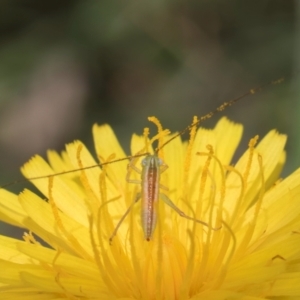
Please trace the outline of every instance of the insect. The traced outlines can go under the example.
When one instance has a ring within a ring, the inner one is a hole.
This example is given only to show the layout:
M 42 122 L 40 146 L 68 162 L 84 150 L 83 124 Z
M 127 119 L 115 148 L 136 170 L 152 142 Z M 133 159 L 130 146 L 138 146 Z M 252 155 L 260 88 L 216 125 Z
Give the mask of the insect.
M 139 153 L 135 155 L 110 161 L 105 163 L 84 167 L 85 170 L 129 159 L 128 170 L 132 169 L 141 175 L 141 180 L 130 179 L 130 171 L 128 171 L 126 178 L 127 182 L 130 183 L 141 184 L 141 191 L 135 196 L 134 200 L 118 222 L 114 230 L 109 239 L 109 242 L 112 243 L 113 239 L 116 235 L 119 228 L 136 203 L 141 199 L 141 215 L 142 227 L 145 239 L 150 242 L 154 232 L 157 218 L 157 205 L 159 198 L 182 217 L 201 224 L 208 227 L 213 230 L 218 230 L 222 227 L 213 227 L 201 220 L 188 216 L 173 203 L 170 198 L 159 190 L 169 190 L 160 183 L 160 175 L 168 169 L 168 167 L 161 158 L 159 158 L 158 152 L 169 143 L 177 137 L 197 126 L 204 121 L 210 118 L 215 114 L 222 111 L 236 103 L 241 99 L 247 96 L 252 95 L 263 89 L 266 86 L 280 83 L 285 79 L 281 78 L 279 79 L 253 89 L 234 99 L 224 103 L 211 112 L 201 117 L 165 142 L 156 149 L 154 154 L 144 153 Z M 83 169 L 75 169 L 58 173 L 52 175 L 40 176 L 26 179 L 30 181 L 47 178 L 51 178 L 57 176 L 77 171 L 81 171 Z M 142 156 L 145 156 L 142 161 L 142 171 L 135 164 L 137 159 Z M 1 187 L 2 188 L 20 182 L 20 180 L 18 180 Z
M 150 242 L 156 225 L 157 217 L 157 208 L 158 200 L 160 199 L 178 213 L 182 217 L 196 222 L 209 227 L 209 225 L 205 222 L 188 216 L 176 206 L 168 196 L 158 191 L 161 189 L 169 190 L 167 188 L 160 184 L 160 174 L 167 170 L 168 166 L 160 159 L 156 153 L 152 155 L 147 155 L 142 161 L 142 170 L 138 169 L 133 163 L 134 158 L 129 164 L 129 167 L 141 174 L 141 181 L 130 179 L 128 174 L 126 180 L 131 183 L 141 184 L 141 192 L 137 194 L 135 199 L 126 211 L 118 223 L 114 231 L 108 241 L 111 243 L 123 221 L 129 213 L 136 202 L 137 203 L 141 199 L 141 213 L 142 227 L 145 239 Z M 217 228 L 211 227 L 212 230 L 218 230 L 222 227 Z

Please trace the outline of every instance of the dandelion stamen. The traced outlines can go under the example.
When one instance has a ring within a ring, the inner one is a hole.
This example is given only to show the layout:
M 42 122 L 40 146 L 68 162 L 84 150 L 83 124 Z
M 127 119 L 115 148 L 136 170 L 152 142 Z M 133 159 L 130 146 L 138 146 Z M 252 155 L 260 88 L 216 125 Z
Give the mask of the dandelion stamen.
M 195 126 L 190 129 L 188 145 L 186 152 L 184 166 L 184 185 L 182 186 L 186 187 L 188 180 L 189 171 L 192 159 L 191 160 L 193 145 L 194 145 L 197 129 L 197 127 Z M 198 122 L 198 118 L 195 116 L 194 115 L 193 122 L 194 123 Z
M 196 243 L 194 238 L 195 234 L 195 226 L 193 226 L 193 231 L 187 230 L 187 234 L 190 242 L 190 246 L 189 250 L 187 254 L 187 264 L 182 283 L 179 295 L 180 295 L 180 299 L 188 299 L 188 295 L 193 281 L 192 279 L 195 271 L 195 267 L 193 262 L 195 261 L 196 253 Z
M 245 189 L 247 188 L 248 177 L 249 177 L 251 167 L 253 159 L 254 152 L 255 146 L 256 145 L 259 138 L 259 137 L 257 134 L 255 137 L 251 139 L 248 145 L 249 147 L 249 155 L 247 163 L 243 177 L 244 177 Z
M 206 214 L 208 209 L 209 209 L 210 203 L 210 201 L 204 201 L 205 189 L 205 187 L 207 183 L 208 172 L 210 163 L 211 163 L 213 151 L 212 147 L 208 147 L 210 146 L 208 144 L 207 147 L 209 151 L 209 155 L 207 155 L 207 159 L 203 167 L 201 175 L 198 195 L 197 206 L 196 215 L 201 215 L 202 213 L 202 211 L 203 203 L 207 203 L 207 205 L 203 211 L 204 211 L 204 214 Z
M 97 207 L 98 208 L 100 200 L 96 195 L 91 187 L 85 170 L 80 156 L 83 148 L 81 144 L 80 144 L 77 149 L 76 155 L 77 163 L 80 169 L 82 169 L 80 177 L 81 182 L 84 187 L 85 191 L 86 191 L 87 197 L 85 202 L 87 206 L 90 207 L 90 212 L 91 211 L 95 211 Z M 92 208 L 89 206 L 94 206 L 94 208 Z
M 224 221 L 221 222 L 229 233 L 230 237 L 228 235 L 224 236 L 224 243 L 222 249 L 229 249 L 229 246 L 230 238 L 231 236 L 232 240 L 232 246 L 230 250 L 225 253 L 224 254 L 224 258 L 220 273 L 220 275 L 217 279 L 215 283 L 215 288 L 218 288 L 225 281 L 227 272 L 231 261 L 232 261 L 234 255 L 235 255 L 237 243 L 236 237 L 233 231 L 229 225 Z M 225 240 L 227 242 L 227 246 L 225 242 Z
M 245 193 L 246 185 L 244 181 L 244 176 L 237 170 L 234 167 L 230 166 L 226 166 L 226 168 L 228 171 L 237 175 L 239 179 L 240 187 L 240 192 L 235 205 L 234 208 L 234 209 L 229 221 L 229 226 L 236 227 L 240 225 L 239 222 L 241 222 L 243 220 L 237 216 L 240 215 L 240 208 L 242 207 L 242 203 Z
M 158 132 L 158 146 L 156 150 L 157 153 L 158 151 L 158 156 L 163 159 L 164 159 L 163 152 L 163 148 L 162 150 L 161 146 L 163 143 L 164 131 L 162 126 L 160 122 L 157 118 L 152 116 L 153 117 L 148 117 L 148 120 L 152 122 L 157 126 Z M 169 132 L 168 130 L 168 132 L 167 135 Z M 152 145 L 152 140 L 151 143 Z
M 26 231 L 23 235 L 23 237 L 24 241 L 25 241 L 31 244 L 35 244 L 40 245 L 40 244 L 35 238 L 33 235 L 34 234 L 30 231 L 27 233 Z

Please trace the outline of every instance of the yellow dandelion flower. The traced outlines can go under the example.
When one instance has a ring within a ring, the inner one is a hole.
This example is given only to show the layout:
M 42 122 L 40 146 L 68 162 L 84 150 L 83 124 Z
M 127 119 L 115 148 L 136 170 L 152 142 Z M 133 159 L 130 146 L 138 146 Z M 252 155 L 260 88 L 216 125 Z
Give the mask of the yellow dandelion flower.
M 189 142 L 184 142 L 178 137 L 163 146 L 159 155 L 169 167 L 161 175 L 160 190 L 182 211 L 189 217 L 203 221 L 204 225 L 182 217 L 171 207 L 160 201 L 158 205 L 157 226 L 150 240 L 146 242 L 141 224 L 140 203 L 133 205 L 130 212 L 120 225 L 110 245 L 109 240 L 122 217 L 142 187 L 125 179 L 137 182 L 140 176 L 137 171 L 141 158 L 134 158 L 128 171 L 126 161 L 105 164 L 100 168 L 93 168 L 32 181 L 44 196 L 39 196 L 28 190 L 16 195 L 5 190 L 0 189 L 0 216 L 1 220 L 26 230 L 22 241 L 0 235 L 0 298 L 17 300 L 70 299 L 204 299 L 212 300 L 233 299 L 253 300 L 258 299 L 300 299 L 300 169 L 283 180 L 277 180 L 286 158 L 284 148 L 287 137 L 271 130 L 259 143 L 257 136 L 251 140 L 247 150 L 233 167 L 230 163 L 242 136 L 242 126 L 222 118 L 213 130 L 191 129 Z M 68 145 L 61 156 L 54 152 L 48 152 L 49 164 L 37 155 L 21 169 L 27 178 L 42 176 L 93 165 L 95 161 L 83 144 L 77 141 Z M 93 132 L 97 156 L 106 162 L 126 156 L 110 127 L 94 125 Z M 161 145 L 170 138 L 160 127 L 158 135 L 150 141 L 144 136 L 132 136 L 131 153 L 151 152 L 151 143 L 157 139 Z

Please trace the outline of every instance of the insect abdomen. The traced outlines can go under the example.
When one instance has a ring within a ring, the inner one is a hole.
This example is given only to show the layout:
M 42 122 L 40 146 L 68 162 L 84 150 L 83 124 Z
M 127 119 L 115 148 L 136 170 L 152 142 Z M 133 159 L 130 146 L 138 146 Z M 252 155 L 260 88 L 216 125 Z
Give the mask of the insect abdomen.
M 142 199 L 141 215 L 142 227 L 144 232 L 145 240 L 150 241 L 154 231 L 156 225 L 157 217 L 157 206 L 159 195 L 160 166 L 159 159 L 156 155 L 148 155 L 143 161 L 142 184 L 142 190 L 141 201 Z

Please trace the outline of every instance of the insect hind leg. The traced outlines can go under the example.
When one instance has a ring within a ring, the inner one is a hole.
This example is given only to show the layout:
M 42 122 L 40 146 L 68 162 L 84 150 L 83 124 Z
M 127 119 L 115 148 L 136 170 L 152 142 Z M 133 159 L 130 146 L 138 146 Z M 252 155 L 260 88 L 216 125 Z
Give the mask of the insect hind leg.
M 165 203 L 174 210 L 182 217 L 192 221 L 194 221 L 203 225 L 215 231 L 219 230 L 223 227 L 221 226 L 216 228 L 211 226 L 207 223 L 198 219 L 191 217 L 187 215 L 174 204 L 166 195 L 161 193 L 160 196 L 160 197 L 164 202 Z
M 109 243 L 111 246 L 113 238 L 116 236 L 118 230 L 122 223 L 133 207 L 135 203 L 136 203 L 140 200 L 141 196 L 141 193 L 138 193 L 135 198 L 122 217 L 117 224 L 112 234 L 109 239 Z M 137 160 L 138 159 L 134 158 L 132 159 L 131 159 L 129 165 L 128 163 L 127 170 L 126 181 L 129 183 L 141 184 L 141 182 L 140 180 L 130 179 L 130 175 L 131 171 L 130 169 L 132 169 L 138 173 L 140 174 L 143 172 L 135 166 L 135 164 Z
M 117 224 L 114 230 L 109 239 L 110 246 L 112 243 L 113 238 L 116 236 L 118 230 L 122 223 L 133 207 L 135 203 L 136 203 L 140 200 L 141 196 L 141 195 L 142 194 L 138 193 L 135 198 L 134 200 L 128 208 L 122 217 Z

